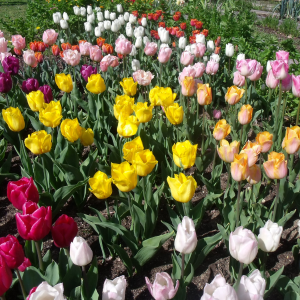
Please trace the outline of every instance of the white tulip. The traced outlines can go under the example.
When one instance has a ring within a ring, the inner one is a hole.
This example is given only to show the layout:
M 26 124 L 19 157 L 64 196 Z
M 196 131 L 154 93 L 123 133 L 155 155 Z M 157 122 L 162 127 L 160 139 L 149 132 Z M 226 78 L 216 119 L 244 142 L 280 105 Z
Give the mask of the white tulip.
M 129 18 L 129 22 L 132 24 L 136 23 L 137 18 L 132 14 L 130 14 Z
M 187 43 L 187 39 L 184 37 L 180 37 L 179 40 L 179 48 L 181 49 L 185 49 Z
M 80 10 L 80 12 L 81 16 L 85 16 L 86 14 L 86 8 L 85 7 L 81 7 Z
M 132 56 L 136 56 L 137 55 L 137 51 L 135 46 L 133 45 L 132 44 L 132 49 L 130 54 L 128 55 Z
M 106 279 L 103 286 L 102 299 L 103 300 L 125 300 L 126 284 L 126 280 L 124 275 L 123 275 L 119 277 L 118 277 L 113 280 Z
M 150 43 L 150 41 L 148 37 L 146 36 L 143 37 L 143 42 L 146 47 L 147 43 Z
M 136 38 L 139 37 L 143 37 L 144 35 L 144 27 L 140 26 L 138 28 L 137 26 L 134 30 L 134 35 Z
M 135 71 L 140 70 L 140 64 L 139 60 L 135 59 L 133 59 L 132 62 L 132 70 Z
M 112 32 L 118 32 L 120 30 L 121 26 L 121 25 L 118 19 L 117 19 L 113 21 L 112 22 L 111 28 Z
M 78 6 L 74 6 L 73 9 L 75 15 L 80 15 L 80 8 Z
M 91 23 L 91 24 L 95 22 L 95 14 L 94 13 L 87 16 L 87 21 Z
M 92 6 L 88 5 L 87 8 L 87 12 L 90 16 L 93 12 Z
M 68 22 L 63 19 L 60 20 L 60 25 L 62 29 L 67 29 L 68 27 Z
M 64 43 L 65 42 L 64 39 L 60 39 L 60 43 Z
M 101 31 L 99 26 L 94 28 L 94 32 L 96 37 L 100 37 L 101 35 Z
M 147 26 L 147 20 L 144 16 L 141 21 L 142 26 L 145 27 Z
M 63 19 L 66 21 L 70 20 L 69 19 L 69 17 L 67 13 L 65 11 L 63 14 Z
M 91 249 L 85 240 L 81 237 L 75 237 L 73 241 L 70 245 L 70 257 L 73 263 L 74 264 L 80 266 L 85 266 L 91 262 L 93 258 L 93 253 Z
M 227 43 L 229 44 L 226 44 L 225 52 L 226 56 L 231 57 L 234 55 L 234 47 L 231 43 Z
M 213 53 L 210 57 L 210 60 L 215 62 L 219 63 L 220 59 L 220 56 L 217 54 Z
M 49 285 L 46 281 L 44 281 L 36 288 L 35 292 L 34 292 L 30 295 L 30 299 L 33 300 L 62 300 L 66 299 L 63 294 L 64 290 L 63 284 L 61 283 L 58 284 L 52 287 L 53 286 Z
M 100 9 L 102 8 L 98 7 L 93 8 L 96 10 L 94 11 L 100 12 L 102 10 Z
M 55 13 L 53 13 L 53 20 L 55 24 L 59 24 L 61 19 L 62 19 L 61 13 L 59 12 Z
M 214 50 L 214 42 L 211 40 L 210 39 L 207 43 L 207 50 L 211 52 L 215 51 Z
M 118 20 L 119 20 L 121 25 L 125 25 L 124 15 L 123 17 L 123 15 L 119 15 Z
M 109 19 L 110 17 L 110 12 L 107 10 L 106 9 L 104 13 L 105 19 Z
M 107 20 L 105 20 L 104 23 L 104 29 L 106 30 L 110 30 L 111 28 L 111 21 Z
M 127 12 L 125 12 L 124 15 L 124 19 L 127 23 L 129 20 L 130 14 Z
M 188 45 L 185 47 L 185 51 L 189 51 L 187 52 L 192 53 L 192 49 L 191 45 Z
M 267 62 L 267 66 L 266 69 L 268 73 L 272 68 L 271 65 L 271 61 L 269 61 Z
M 238 61 L 239 60 L 245 60 L 245 54 L 241 53 L 239 54 L 238 55 L 236 60 Z
M 261 249 L 265 252 L 273 252 L 277 250 L 279 246 L 281 236 L 283 229 L 283 227 L 278 225 L 277 223 L 274 223 L 270 220 L 268 220 L 264 226 L 264 227 L 260 228 L 260 232 L 258 236 L 258 244 Z
M 206 40 L 204 39 L 206 39 L 205 35 L 201 34 L 197 34 L 199 35 L 196 35 L 196 43 L 200 43 L 205 44 L 206 42 Z
M 204 62 L 207 62 L 208 61 L 208 57 L 206 56 L 204 56 L 203 59 Z
M 160 29 L 160 33 L 159 36 L 162 43 L 169 43 L 170 40 L 169 35 L 169 31 L 164 29 L 165 28 L 159 27 L 163 29 L 161 31 Z
M 118 4 L 117 7 L 117 12 L 119 13 L 123 13 L 123 9 L 121 4 Z
M 97 19 L 99 22 L 103 21 L 103 14 L 100 10 L 100 12 L 97 12 Z
M 133 30 L 130 23 L 127 23 L 126 28 L 126 34 L 128 37 L 132 37 L 133 35 Z
M 105 31 L 104 24 L 104 22 L 99 22 L 98 25 L 99 29 L 100 27 L 101 32 Z
M 86 32 L 91 32 L 92 30 L 92 26 L 90 22 L 86 22 L 85 21 L 84 26 Z
M 135 47 L 138 49 L 142 47 L 142 37 L 137 37 L 135 43 Z
M 116 13 L 115 12 L 111 12 L 110 15 L 110 20 L 112 20 L 112 21 L 116 19 Z
M 163 42 L 160 46 L 160 49 L 165 48 L 169 48 L 169 45 L 164 43 Z

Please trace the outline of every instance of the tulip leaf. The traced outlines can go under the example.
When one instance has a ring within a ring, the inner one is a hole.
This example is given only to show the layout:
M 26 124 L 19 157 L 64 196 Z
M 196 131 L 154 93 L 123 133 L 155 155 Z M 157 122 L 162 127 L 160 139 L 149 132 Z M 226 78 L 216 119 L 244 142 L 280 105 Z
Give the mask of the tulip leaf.
M 118 255 L 121 259 L 124 265 L 125 266 L 130 277 L 133 275 L 133 267 L 131 258 L 130 258 L 125 250 L 121 247 L 115 244 L 113 245 L 108 244 L 108 247 L 114 250 Z
M 30 261 L 32 265 L 33 266 L 38 267 L 39 265 L 37 255 L 35 243 L 36 242 L 27 240 L 26 239 L 24 248 L 25 252 L 25 255 Z
M 62 280 L 66 274 L 69 268 L 68 259 L 68 255 L 67 257 L 66 250 L 63 248 L 61 248 L 59 254 L 59 262 L 58 260 L 59 274 L 60 280 Z
M 283 272 L 284 268 L 284 266 L 281 268 L 276 272 L 269 277 L 267 278 L 265 294 L 264 293 L 264 298 L 266 298 L 268 297 L 275 286 L 280 277 Z
M 54 261 L 50 264 L 49 264 L 45 272 L 45 276 L 48 283 L 52 286 L 56 285 L 59 281 L 59 268 L 57 264 Z
M 300 300 L 300 296 L 298 292 L 297 294 L 295 291 L 289 291 L 286 293 L 285 294 L 284 300 Z
M 82 285 L 81 284 L 81 280 L 82 272 L 80 267 L 73 264 L 70 259 L 70 266 L 67 272 L 62 281 L 64 288 L 64 295 L 68 297 L 73 289 L 74 289 L 74 287 Z
M 23 275 L 23 282 L 26 293 L 29 294 L 30 290 L 34 287 L 36 287 L 41 283 L 44 281 L 46 281 L 46 277 L 36 268 L 32 266 L 29 266 L 25 271 Z
M 87 159 L 80 165 L 80 171 L 82 175 L 86 178 L 94 175 L 95 163 L 96 158 L 97 158 L 98 151 L 97 149 L 92 153 L 90 152 Z
M 88 100 L 89 116 L 90 116 L 92 121 L 96 121 L 96 113 L 97 109 L 96 105 L 96 101 L 91 93 L 88 93 Z
M 94 257 L 91 265 L 83 281 L 82 285 L 82 289 L 81 289 L 84 300 L 90 300 L 97 286 L 98 278 L 98 274 L 97 259 L 98 258 Z
M 179 217 L 175 212 L 175 211 L 170 208 L 168 204 L 167 207 L 167 208 L 169 215 L 169 216 L 171 220 L 173 227 L 177 230 L 178 225 L 182 222 L 181 221 Z
M 44 268 L 47 268 L 52 262 L 52 257 L 51 252 L 49 249 L 43 257 L 43 264 Z
M 70 298 L 70 300 L 81 300 L 81 286 L 79 286 L 77 287 L 71 291 Z
M 279 226 L 285 227 L 284 226 L 289 219 L 295 214 L 296 210 L 294 210 L 290 212 L 283 217 L 276 223 L 278 223 L 278 227 Z

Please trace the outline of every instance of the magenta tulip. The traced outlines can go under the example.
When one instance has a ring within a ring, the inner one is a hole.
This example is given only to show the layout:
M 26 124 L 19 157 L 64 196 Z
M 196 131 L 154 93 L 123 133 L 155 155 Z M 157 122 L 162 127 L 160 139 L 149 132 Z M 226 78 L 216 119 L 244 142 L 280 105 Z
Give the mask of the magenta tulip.
M 89 65 L 83 65 L 81 68 L 80 72 L 85 81 L 88 82 L 88 78 L 93 74 L 97 74 L 97 70 L 95 66 L 95 68 Z
M 12 281 L 12 273 L 10 269 L 6 263 L 4 258 L 0 255 L 0 279 L 1 277 L 0 284 L 0 297 L 4 295 L 6 291 L 10 288 Z
M 300 97 L 300 75 L 297 76 L 293 75 L 292 76 L 292 92 L 295 97 Z
M 37 79 L 33 78 L 28 78 L 28 79 L 22 82 L 22 86 L 21 87 L 22 91 L 26 94 L 28 94 L 33 91 L 37 91 L 39 88 L 39 84 Z
M 13 56 L 9 56 L 5 58 L 4 58 L 2 62 L 2 65 L 5 73 L 10 73 L 12 75 L 17 75 L 20 67 L 19 64 L 19 59 Z
M 12 81 L 11 77 L 9 73 L 4 73 L 0 72 L 0 93 L 7 93 L 11 90 L 12 86 Z
M 31 263 L 29 259 L 25 257 L 23 263 L 18 267 L 19 271 L 24 272 L 27 268 L 31 266 Z
M 24 259 L 24 252 L 22 247 L 16 237 L 15 237 L 11 235 L 7 235 L 6 237 L 1 237 L 0 240 L 0 256 L 1 256 L 5 259 L 6 263 L 10 269 L 15 269 L 17 268 L 23 263 Z
M 39 86 L 39 90 L 44 94 L 44 97 L 45 103 L 50 103 L 54 98 L 53 99 L 53 94 L 50 86 L 48 85 L 44 85 L 40 87 Z

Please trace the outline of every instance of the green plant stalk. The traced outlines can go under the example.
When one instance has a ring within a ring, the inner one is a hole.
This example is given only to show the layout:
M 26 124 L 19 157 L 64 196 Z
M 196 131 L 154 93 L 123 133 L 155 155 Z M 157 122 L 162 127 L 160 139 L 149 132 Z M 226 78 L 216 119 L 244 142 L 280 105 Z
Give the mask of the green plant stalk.
M 213 160 L 212 172 L 212 176 L 214 173 L 215 166 L 216 156 L 217 150 L 217 146 L 216 144 L 215 148 Z
M 26 294 L 24 287 L 23 282 L 21 278 L 19 270 L 17 268 L 15 269 L 17 274 L 17 275 L 20 285 L 22 292 L 22 293 L 24 300 L 26 300 L 27 295 Z
M 145 184 L 145 176 L 143 176 L 142 179 L 142 186 L 143 196 L 146 203 L 147 203 L 146 195 Z
M 44 177 L 46 184 L 46 192 L 48 192 L 49 194 L 50 186 L 49 188 L 47 177 L 45 164 L 43 155 L 41 155 L 41 157 L 43 168 Z
M 160 72 L 160 88 L 162 85 L 161 86 L 162 83 L 162 63 L 159 62 Z
M 241 181 L 239 181 L 238 186 L 238 192 L 236 206 L 236 229 L 239 225 L 240 209 L 240 199 L 241 185 Z
M 8 94 L 6 92 L 5 96 L 6 95 L 5 99 L 6 97 L 7 108 L 9 108 L 9 103 Z
M 123 77 L 126 78 L 126 56 L 124 56 L 123 59 Z
M 245 78 L 245 94 L 244 92 L 245 98 L 245 103 L 243 104 L 247 104 L 247 88 L 248 90 L 247 82 L 247 78 Z
M 235 290 L 237 291 L 239 286 L 243 270 L 243 265 L 245 264 L 241 263 L 240 264 L 239 272 L 238 276 L 235 286 Z
M 44 271 L 44 267 L 42 258 L 41 251 L 39 245 L 39 243 L 35 241 L 35 244 L 37 252 L 39 264 L 39 269 L 42 271 Z
M 262 277 L 266 279 L 265 276 L 266 278 L 265 274 L 266 270 L 266 264 L 268 256 L 267 257 L 267 252 L 264 252 L 262 260 L 262 269 L 261 273 Z
M 298 126 L 299 119 L 300 105 L 300 97 L 299 99 L 297 113 L 296 122 L 296 126 Z
M 202 130 L 202 137 L 201 146 L 202 156 L 204 153 L 204 140 L 205 124 L 205 107 L 203 104 L 203 111 L 202 109 L 203 115 Z M 199 105 L 196 106 L 199 107 Z
M 227 168 L 228 176 L 226 190 L 228 189 L 230 183 L 231 175 L 230 164 L 228 163 L 226 164 Z
M 280 79 L 279 88 L 279 94 L 277 106 L 276 111 L 276 113 L 275 118 L 276 116 L 275 123 L 275 130 L 274 139 L 275 141 L 278 134 L 278 130 L 277 126 L 278 128 L 279 114 L 279 109 L 281 104 L 282 96 L 282 82 Z
M 275 222 L 275 220 L 277 208 L 279 196 L 279 193 L 280 181 L 278 178 L 277 180 L 276 195 L 274 208 L 272 218 L 272 222 Z
M 181 273 L 181 278 L 183 279 L 184 278 L 184 274 L 185 262 L 185 254 L 183 253 L 181 253 L 182 257 Z
M 121 163 L 123 161 L 122 148 L 122 136 L 120 136 L 119 145 L 120 153 Z
M 110 213 L 109 209 L 108 200 L 105 200 L 105 202 L 107 213 L 108 221 L 110 218 Z
M 128 203 L 129 209 L 132 219 L 132 223 L 131 225 L 133 229 L 134 227 L 134 217 L 132 212 L 132 208 L 131 201 L 130 192 L 127 192 Z
M 270 103 L 271 98 L 273 90 L 274 89 L 269 88 L 268 98 L 267 103 Z M 268 115 L 269 111 L 270 110 L 266 111 L 266 118 L 268 121 Z
M 243 133 L 244 125 L 242 125 L 241 130 L 240 140 L 242 145 L 243 145 Z
M 178 125 L 174 125 L 176 129 L 177 137 L 177 143 L 180 141 L 179 136 L 179 130 Z
M 284 121 L 285 111 L 287 99 L 287 93 L 285 93 L 285 95 L 283 104 L 282 115 L 282 119 L 284 123 Z

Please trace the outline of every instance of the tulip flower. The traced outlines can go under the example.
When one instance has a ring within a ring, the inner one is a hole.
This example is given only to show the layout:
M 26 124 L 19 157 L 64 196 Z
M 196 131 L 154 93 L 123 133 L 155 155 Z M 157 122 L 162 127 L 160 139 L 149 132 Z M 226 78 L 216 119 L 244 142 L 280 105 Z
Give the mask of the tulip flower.
M 23 263 L 24 259 L 24 253 L 23 248 L 20 244 L 16 237 L 15 237 L 11 235 L 7 235 L 6 237 L 1 237 L 0 240 L 0 255 L 4 258 L 7 265 L 10 269 L 15 269 L 17 268 Z
M 121 87 L 122 85 L 123 91 L 124 93 L 129 96 L 134 96 L 136 94 L 137 90 L 137 84 L 139 83 L 135 83 L 132 77 L 128 78 L 123 78 L 122 82 L 120 82 Z
M 0 279 L 1 277 L 0 286 L 0 297 L 4 295 L 5 293 L 10 287 L 12 283 L 12 273 L 5 261 L 5 258 L 0 255 Z
M 137 174 L 138 175 L 144 177 L 151 173 L 154 168 L 158 162 L 152 152 L 148 148 L 147 150 L 143 150 L 136 152 L 134 156 L 133 155 L 132 163 L 136 166 Z
M 74 264 L 78 266 L 85 266 L 91 262 L 93 258 L 93 253 L 91 249 L 87 243 L 86 240 L 81 237 L 76 236 L 73 240 L 70 245 L 70 257 L 73 263 Z
M 197 95 L 197 99 L 199 104 L 203 106 L 203 105 L 207 105 L 211 104 L 212 100 L 212 94 L 211 87 L 208 85 L 210 84 L 198 84 Z
M 65 91 L 63 92 L 70 93 L 73 89 L 73 84 L 72 79 L 70 74 L 66 75 L 63 73 L 59 74 L 56 74 L 55 76 L 55 80 L 56 84 L 60 90 Z
M 16 108 L 10 107 L 6 109 L 3 109 L 2 112 L 2 116 L 4 120 L 7 124 L 9 128 L 11 131 L 18 132 L 24 129 L 25 125 L 24 119 L 18 107 Z
M 265 223 L 264 227 L 260 228 L 259 234 L 258 237 L 258 244 L 261 249 L 265 252 L 274 252 L 278 249 L 283 229 L 283 227 L 278 225 L 277 223 L 273 223 L 270 219 Z
M 289 68 L 288 64 L 281 60 L 275 60 L 270 62 L 272 69 L 273 74 L 276 79 L 281 80 L 285 79 L 286 78 L 288 74 L 288 70 Z
M 26 269 L 31 266 L 31 263 L 29 259 L 25 257 L 23 262 L 18 268 L 19 271 L 24 272 L 25 272 Z
M 131 53 L 132 49 L 133 46 L 131 42 L 124 37 L 125 38 L 118 38 L 115 43 L 115 49 L 116 53 L 122 54 L 123 55 L 127 55 Z
M 226 44 L 225 53 L 227 57 L 232 57 L 234 54 L 234 47 L 231 43 L 227 43 L 229 44 Z
M 213 117 L 216 119 L 220 119 L 222 115 L 221 111 L 219 110 L 213 110 Z
M 162 48 L 161 48 L 158 55 L 158 59 L 160 63 L 164 64 L 168 62 L 170 58 L 172 53 L 172 49 L 168 47 L 164 47 Z
M 233 105 L 239 102 L 242 97 L 243 97 L 245 90 L 243 89 L 241 89 L 236 86 L 233 86 L 229 87 L 225 96 L 225 101 L 229 103 L 227 104 Z
M 56 101 L 51 101 L 49 104 L 45 103 L 43 108 L 40 109 L 39 114 L 39 119 L 41 123 L 47 127 L 55 128 L 56 127 L 59 125 L 62 118 L 62 108 L 60 102 L 61 101 L 54 102 Z
M 134 102 L 134 98 L 132 98 L 127 95 L 123 95 L 121 96 L 117 96 L 115 100 L 116 104 L 114 106 L 114 116 L 118 121 L 121 114 L 124 117 L 128 117 L 132 114 L 134 110 L 133 111 Z M 150 109 L 149 107 L 148 109 Z
M 178 47 L 181 49 L 185 49 L 186 45 L 187 42 L 185 37 L 180 37 L 178 43 Z
M 219 274 L 215 276 L 215 277 L 211 283 L 206 283 L 204 288 L 202 298 L 201 296 L 200 300 L 238 300 L 237 294 L 236 293 L 233 287 L 227 283 L 225 279 Z
M 236 87 L 237 86 L 241 87 L 245 85 L 245 77 L 241 75 L 239 71 L 235 71 L 237 72 L 234 72 L 234 76 L 233 83 Z
M 247 178 L 246 178 L 249 183 L 253 185 L 254 184 L 256 184 L 261 181 L 261 169 L 258 165 L 254 165 L 250 167 L 249 168 L 249 174 Z
M 154 56 L 156 54 L 157 50 L 157 44 L 153 42 L 149 43 L 148 43 L 144 49 L 144 53 L 148 56 Z
M 87 129 L 83 128 L 82 129 L 82 133 L 80 137 L 80 141 L 82 145 L 86 147 L 92 145 L 94 141 L 94 133 L 92 129 L 90 128 Z
M 136 134 L 138 127 L 140 123 L 137 118 L 136 116 L 124 116 L 121 114 L 120 113 L 119 120 L 117 130 L 118 134 L 122 137 L 128 138 Z
M 12 42 L 12 46 L 13 45 L 15 49 L 19 50 L 23 50 L 26 46 L 25 36 L 24 38 L 20 35 L 13 35 L 11 38 Z
M 238 114 L 238 120 L 240 124 L 245 125 L 250 123 L 252 119 L 253 109 L 251 105 L 247 104 L 242 106 Z
M 42 131 L 37 131 L 28 136 L 24 141 L 25 146 L 34 154 L 37 155 L 43 154 L 51 151 L 52 145 L 52 138 L 51 134 L 46 134 L 48 133 L 44 130 L 40 130 Z
M 268 71 L 268 74 L 266 80 L 266 84 L 269 88 L 274 89 L 279 85 L 279 80 L 275 78 L 274 74 L 273 73 L 272 69 Z
M 138 83 L 139 85 L 146 86 L 150 85 L 151 81 L 154 77 L 154 75 L 149 71 L 145 72 L 144 70 L 139 70 L 133 73 L 133 77 L 134 81 Z
M 146 283 L 149 291 L 152 296 L 155 300 L 165 300 L 174 298 L 176 294 L 179 287 L 179 280 L 176 281 L 176 286 L 174 287 L 173 281 L 169 274 L 165 272 L 160 272 L 162 273 L 156 273 L 155 280 L 153 284 L 152 285 L 148 277 L 145 277 Z
M 300 96 L 300 75 L 298 76 L 292 75 L 292 92 L 294 96 L 299 98 Z
M 190 97 L 194 95 L 197 89 L 197 85 L 196 82 L 193 77 L 185 77 L 181 84 L 181 90 L 183 95 L 186 96 Z
M 7 186 L 7 197 L 12 204 L 19 210 L 22 210 L 23 204 L 29 201 L 37 203 L 39 202 L 39 194 L 37 189 L 35 185 L 34 186 L 33 178 L 30 178 L 24 177 L 17 181 L 10 181 Z
M 141 139 L 139 136 L 137 137 L 131 141 L 124 144 L 123 149 L 124 159 L 131 163 L 132 163 L 134 157 L 136 152 L 138 152 L 144 150 L 144 147 Z
M 72 120 L 70 119 L 66 119 L 62 121 L 60 129 L 62 134 L 68 141 L 72 143 L 76 141 L 81 137 L 82 133 L 82 127 L 80 126 L 77 118 L 76 118 Z
M 224 139 L 230 134 L 231 130 L 231 128 L 229 124 L 228 125 L 225 119 L 221 119 L 223 120 L 218 121 L 215 126 L 213 133 L 213 135 L 216 140 L 220 140 Z
M 186 66 L 190 65 L 192 64 L 194 59 L 194 54 L 193 56 L 190 52 L 186 51 L 183 51 L 185 52 L 182 52 L 180 60 L 181 64 L 185 65 Z
M 215 75 L 217 72 L 219 67 L 219 63 L 212 60 L 211 60 L 207 62 L 206 69 L 206 73 L 209 75 Z
M 52 223 L 52 214 L 51 207 L 42 207 L 38 208 L 37 204 L 30 201 L 23 204 L 23 214 L 17 213 L 16 216 L 16 220 L 18 231 L 20 235 L 23 239 L 28 240 L 38 241 L 45 237 L 50 231 Z
M 7 50 L 7 45 L 8 41 L 6 41 L 4 37 L 1 37 L 0 40 L 0 53 L 6 53 L 8 49 Z
M 2 61 L 2 66 L 4 70 L 5 73 L 10 73 L 10 75 L 17 75 L 20 67 L 19 64 L 19 59 L 13 56 L 6 56 Z
M 287 176 L 287 162 L 283 153 L 277 153 L 273 151 L 268 155 L 268 161 L 267 161 L 263 164 L 265 172 L 270 179 L 281 179 Z
M 183 108 L 181 105 L 180 107 L 178 103 L 173 103 L 165 108 L 165 110 L 166 116 L 171 124 L 176 125 L 181 124 L 183 120 L 184 110 L 183 112 Z
M 111 175 L 114 183 L 120 191 L 125 192 L 129 192 L 136 187 L 137 183 L 137 170 L 135 165 L 131 165 L 126 161 L 120 164 L 116 164 L 112 163 L 111 166 Z
M 231 256 L 241 263 L 248 264 L 250 264 L 255 258 L 257 254 L 258 250 L 258 244 L 256 240 L 255 236 L 251 231 L 240 226 L 240 227 L 236 228 L 235 231 L 230 233 L 229 240 L 229 249 Z
M 197 149 L 198 145 L 192 145 L 188 139 L 187 141 L 183 142 L 179 142 L 173 145 L 172 149 L 174 162 L 178 167 L 186 169 L 192 167 L 194 164 L 196 159 Z
M 179 80 L 180 86 L 185 78 L 186 77 L 196 77 L 196 68 L 193 67 L 195 66 L 187 66 L 187 68 L 186 66 L 180 74 L 179 72 L 178 82 Z
M 284 79 L 283 79 L 281 83 L 282 83 L 282 91 L 289 91 L 292 87 L 292 75 L 287 74 L 287 77 Z
M 103 286 L 102 296 L 102 300 L 125 300 L 126 284 L 126 280 L 124 275 L 123 275 L 112 280 L 106 279 Z
M 194 195 L 195 191 L 197 187 L 197 183 L 193 177 L 191 176 L 186 177 L 183 173 L 178 174 L 180 175 L 175 174 L 175 178 L 169 177 L 167 179 L 171 192 L 172 196 L 175 200 L 179 202 L 186 203 L 190 201 Z
M 132 107 L 139 122 L 141 123 L 145 123 L 149 122 L 152 118 L 152 115 L 153 105 L 148 106 L 148 103 L 146 102 L 138 102 L 137 104 Z M 124 104 L 119 104 L 122 105 Z
M 285 62 L 287 64 L 288 64 L 289 58 L 289 52 L 283 51 L 284 50 L 279 50 L 281 51 L 276 52 L 276 60 L 281 60 Z
M 54 31 L 56 30 L 50 29 L 46 29 L 48 30 L 44 31 L 43 36 L 42 38 L 44 43 L 50 45 L 48 46 L 52 46 L 54 43 L 55 45 L 56 39 L 57 41 L 58 33 Z
M 199 78 L 197 77 L 202 77 L 203 73 L 204 75 L 205 69 L 205 64 L 201 62 L 197 62 L 199 63 L 194 64 L 192 68 L 195 70 L 195 74 L 194 77 Z
M 256 70 L 257 64 L 258 63 L 256 60 L 246 59 L 240 59 L 242 60 L 237 60 L 236 68 L 240 73 L 243 76 L 248 77 L 254 74 L 255 70 Z
M 80 62 L 81 57 L 81 53 L 76 50 L 68 49 L 63 51 L 63 59 L 68 65 L 73 66 L 73 67 L 78 65 Z M 62 74 L 57 74 L 60 75 Z
M 229 144 L 229 143 L 227 140 L 223 139 L 220 142 L 220 147 L 217 147 L 217 151 L 220 158 L 224 161 L 228 163 L 230 163 L 234 161 L 234 158 L 235 154 L 238 154 L 240 145 L 240 142 L 234 141 L 233 142 Z
M 98 94 L 102 93 L 106 90 L 106 86 L 104 81 L 100 74 L 93 74 L 89 77 L 88 78 L 88 82 L 86 86 L 87 90 L 94 94 Z
M 9 73 L 4 73 L 0 72 L 0 93 L 8 93 L 12 88 L 12 81 L 11 77 Z
M 93 177 L 89 179 L 89 184 L 91 188 L 92 189 L 88 189 L 99 199 L 105 199 L 111 196 L 112 192 L 112 188 L 111 184 L 112 182 L 112 178 L 108 178 L 106 174 L 100 171 L 97 171 Z
M 299 151 L 300 145 L 300 130 L 299 126 L 295 126 L 291 128 L 288 127 L 286 131 L 286 134 L 282 143 L 282 148 L 289 154 L 294 154 Z
M 171 88 L 169 87 L 165 87 L 167 88 L 155 86 L 154 88 L 150 90 L 149 97 L 151 104 L 153 104 L 155 106 L 162 106 L 167 107 L 172 104 L 173 104 L 175 99 L 176 99 L 177 94 L 172 92 Z
M 264 153 L 268 152 L 271 148 L 273 144 L 272 138 L 273 140 L 273 135 L 266 131 L 258 133 L 255 139 L 256 141 L 262 148 L 261 152 Z
M 261 77 L 263 69 L 263 66 L 258 62 L 255 69 L 253 74 L 247 77 L 252 81 L 258 81 Z
M 32 288 L 28 297 L 26 298 L 29 300 L 46 300 L 44 299 L 51 300 L 61 300 L 65 299 L 64 295 L 63 294 L 64 290 L 63 283 L 60 283 L 54 286 L 49 285 L 46 281 L 44 281 L 37 287 Z
M 102 72 L 106 72 L 108 69 L 108 67 L 112 67 L 113 68 L 119 65 L 119 61 L 118 57 L 108 54 L 101 60 L 100 64 L 100 68 Z
M 240 154 L 236 154 L 235 153 L 233 162 L 231 164 L 231 173 L 232 177 L 234 180 L 239 182 L 246 179 L 249 175 L 248 157 L 247 154 L 243 153 Z
M 49 85 L 44 85 L 40 87 L 39 86 L 39 90 L 44 94 L 44 97 L 45 103 L 49 103 L 53 100 L 53 96 L 52 91 Z
M 132 65 L 132 70 L 135 71 L 139 70 L 140 68 L 140 64 L 139 60 L 135 59 L 132 60 L 132 64 L 131 67 Z
M 37 91 L 39 88 L 39 84 L 37 79 L 32 78 L 28 78 L 28 79 L 22 82 L 22 88 L 21 86 L 22 91 L 26 94 L 28 94 L 33 91 Z

